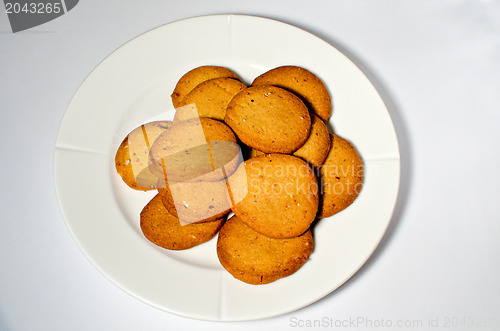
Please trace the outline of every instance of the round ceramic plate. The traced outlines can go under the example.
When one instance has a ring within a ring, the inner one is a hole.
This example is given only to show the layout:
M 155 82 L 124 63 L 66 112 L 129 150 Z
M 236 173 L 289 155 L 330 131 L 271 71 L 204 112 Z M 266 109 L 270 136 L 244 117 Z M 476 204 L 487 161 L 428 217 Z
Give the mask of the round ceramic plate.
M 72 99 L 62 122 L 55 147 L 55 184 L 62 214 L 73 237 L 89 260 L 111 281 L 126 292 L 151 305 L 169 312 L 198 319 L 228 321 L 257 319 L 283 314 L 313 303 L 336 289 L 352 276 L 367 260 L 379 243 L 390 221 L 397 196 L 399 181 L 399 155 L 396 135 L 386 107 L 372 84 L 354 64 L 334 47 L 311 34 L 293 26 L 269 19 L 238 15 L 216 15 L 187 19 L 162 26 L 141 35 L 122 46 L 100 63 L 85 80 Z M 257 76 L 269 69 L 283 65 L 297 65 L 307 68 L 321 78 L 333 96 L 333 114 L 329 124 L 329 129 L 352 142 L 364 162 L 365 174 L 364 185 L 360 195 L 350 207 L 332 217 L 320 220 L 314 228 L 315 248 L 308 262 L 295 274 L 266 285 L 249 285 L 237 280 L 222 268 L 216 256 L 216 239 L 186 251 L 169 251 L 151 244 L 142 234 L 139 224 L 139 212 L 156 193 L 130 190 L 121 180 L 114 168 L 115 152 L 123 138 L 138 125 L 157 119 L 171 119 L 174 110 L 169 96 L 179 78 L 190 69 L 208 64 L 225 66 L 233 70 L 248 84 Z

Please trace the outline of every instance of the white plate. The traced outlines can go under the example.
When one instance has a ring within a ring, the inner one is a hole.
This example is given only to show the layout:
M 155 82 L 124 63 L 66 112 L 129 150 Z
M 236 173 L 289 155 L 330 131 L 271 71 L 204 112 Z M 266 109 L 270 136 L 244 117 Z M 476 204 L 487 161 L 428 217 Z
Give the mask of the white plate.
M 73 98 L 62 121 L 55 148 L 55 181 L 60 207 L 68 228 L 84 254 L 104 275 L 120 288 L 141 300 L 166 311 L 193 318 L 211 320 L 250 320 L 280 315 L 313 303 L 336 289 L 353 275 L 366 261 L 379 243 L 389 223 L 396 200 L 399 182 L 399 155 L 396 135 L 386 108 L 374 87 L 358 68 L 334 47 L 307 32 L 284 23 L 258 17 L 234 15 L 218 15 L 187 19 L 156 28 L 128 42 L 102 61 L 85 80 Z M 220 266 L 216 256 L 215 239 L 190 250 L 175 252 L 156 247 L 145 239 L 139 227 L 139 213 L 155 192 L 139 192 L 128 189 L 114 170 L 114 154 L 122 139 L 136 126 L 154 119 L 171 118 L 173 110 L 169 96 L 180 76 L 192 68 L 207 64 L 221 65 L 231 68 L 247 83 L 268 69 L 287 64 L 299 65 L 309 69 L 322 79 L 333 95 L 334 110 L 330 123 L 335 132 L 351 141 L 360 153 L 365 166 L 364 186 L 357 200 L 347 209 L 329 219 L 323 219 L 314 227 L 315 249 L 308 262 L 295 274 L 267 285 L 253 286 L 236 280 Z

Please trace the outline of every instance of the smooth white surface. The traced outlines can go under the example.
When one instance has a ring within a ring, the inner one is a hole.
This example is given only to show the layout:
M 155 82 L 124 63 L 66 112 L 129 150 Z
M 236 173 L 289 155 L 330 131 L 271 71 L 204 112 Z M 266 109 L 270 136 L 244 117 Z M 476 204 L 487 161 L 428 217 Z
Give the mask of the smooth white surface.
M 0 234 L 0 330 L 195 330 L 297 330 L 305 326 L 316 321 L 337 323 L 343 329 L 367 329 L 380 330 L 376 323 L 391 321 L 394 329 L 443 329 L 447 322 L 472 322 L 474 326 L 453 329 L 474 330 L 497 330 L 499 326 L 481 329 L 489 319 L 496 317 L 500 304 L 500 288 L 498 198 L 500 194 L 498 127 L 500 116 L 497 93 L 500 88 L 500 49 L 499 4 L 495 1 L 449 0 L 437 2 L 405 1 L 320 1 L 308 3 L 301 1 L 194 1 L 187 3 L 175 1 L 86 1 L 80 3 L 66 15 L 35 29 L 17 34 L 10 33 L 5 13 L 0 15 L 0 75 L 2 82 L 0 101 L 2 164 L 2 230 Z M 396 211 L 382 244 L 360 271 L 337 291 L 312 305 L 284 316 L 252 322 L 230 323 L 205 322 L 177 316 L 151 307 L 126 294 L 95 270 L 78 248 L 65 227 L 56 202 L 52 173 L 55 139 L 63 114 L 77 88 L 97 64 L 118 47 L 134 37 L 155 27 L 183 18 L 216 13 L 253 14 L 283 20 L 320 36 L 347 54 L 368 76 L 388 106 L 400 143 L 402 177 Z M 415 321 L 415 328 L 395 327 L 398 321 Z
M 60 127 L 56 143 L 54 170 L 57 196 L 66 224 L 82 251 L 103 274 L 123 290 L 155 307 L 187 317 L 219 321 L 241 321 L 277 316 L 303 307 L 327 295 L 346 281 L 361 267 L 378 245 L 390 221 L 397 196 L 400 172 L 397 139 L 387 109 L 373 86 L 358 68 L 335 48 L 307 32 L 275 20 L 243 15 L 211 15 L 183 20 L 162 26 L 145 33 L 124 45 L 104 60 L 85 80 L 71 101 Z M 160 249 L 146 240 L 139 226 L 139 216 L 142 209 L 156 193 L 132 191 L 122 182 L 114 167 L 114 158 L 118 146 L 131 129 L 154 119 L 172 119 L 175 111 L 168 96 L 181 76 L 190 69 L 206 64 L 218 64 L 233 69 L 248 85 L 256 77 L 269 69 L 286 64 L 299 65 L 317 73 L 334 93 L 333 115 L 329 122 L 336 132 L 353 143 L 363 159 L 365 178 L 360 195 L 348 209 L 332 217 L 320 220 L 314 228 L 315 250 L 307 264 L 291 277 L 262 286 L 252 286 L 238 281 L 225 272 L 216 257 L 215 239 L 194 249 L 179 252 Z M 164 45 L 175 43 L 179 36 L 188 41 L 173 52 Z M 208 44 L 201 31 L 214 36 Z M 266 56 L 262 57 L 261 47 L 266 49 Z M 302 50 L 296 46 L 301 44 L 307 51 Z

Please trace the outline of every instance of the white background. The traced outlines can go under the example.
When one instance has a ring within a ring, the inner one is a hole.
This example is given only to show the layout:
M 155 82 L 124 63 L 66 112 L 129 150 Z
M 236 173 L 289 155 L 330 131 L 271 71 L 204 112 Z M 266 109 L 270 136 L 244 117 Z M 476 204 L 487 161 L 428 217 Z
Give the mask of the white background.
M 446 329 L 445 323 L 463 325 L 463 330 L 498 329 L 500 325 L 495 316 L 500 310 L 500 216 L 500 159 L 497 155 L 500 145 L 500 1 L 459 0 L 433 1 L 142 1 L 108 1 L 84 0 L 62 17 L 24 32 L 12 34 L 5 12 L 0 13 L 0 146 L 1 150 L 0 309 L 0 330 L 296 330 L 317 320 L 323 323 L 315 329 L 392 329 L 416 329 L 396 327 L 396 323 L 406 322 L 423 329 Z M 392 117 L 400 144 L 402 174 L 399 200 L 387 234 L 373 256 L 358 273 L 339 289 L 318 302 L 298 311 L 280 317 L 252 322 L 221 323 L 192 320 L 155 309 L 126 294 L 101 275 L 80 252 L 70 235 L 59 212 L 53 184 L 53 156 L 58 127 L 69 101 L 87 75 L 111 52 L 134 37 L 155 27 L 184 18 L 219 13 L 251 14 L 281 20 L 316 34 L 342 51 L 365 72 L 384 99 Z

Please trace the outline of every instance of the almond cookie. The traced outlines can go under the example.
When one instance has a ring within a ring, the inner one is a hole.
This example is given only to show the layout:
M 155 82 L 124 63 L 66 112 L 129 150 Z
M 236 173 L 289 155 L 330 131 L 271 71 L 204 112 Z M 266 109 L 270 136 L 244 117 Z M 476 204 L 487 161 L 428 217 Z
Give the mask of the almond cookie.
M 171 96 L 174 107 L 179 107 L 184 97 L 199 84 L 210 79 L 225 77 L 236 79 L 240 80 L 234 72 L 227 68 L 218 66 L 201 66 L 191 70 L 182 76 L 177 83 Z
M 222 217 L 230 212 L 231 205 L 231 201 L 229 197 L 226 180 L 211 182 L 202 181 L 194 182 L 174 182 L 170 181 L 166 186 L 157 188 L 161 196 L 162 201 L 169 213 L 188 223 L 194 223 L 209 222 Z
M 231 78 L 224 77 L 207 80 L 201 83 L 186 95 L 180 104 L 182 106 L 193 104 L 197 108 L 197 117 L 207 117 L 223 121 L 226 113 L 227 106 L 233 97 L 242 90 L 246 88 L 246 86 L 238 80 Z M 184 120 L 188 118 L 178 118 Z
M 149 167 L 152 173 L 160 178 L 165 178 L 169 181 L 218 181 L 233 173 L 239 163 L 240 150 L 234 134 L 228 126 L 221 122 L 207 118 L 198 118 L 185 121 L 176 121 L 173 126 L 161 134 L 155 141 L 151 148 L 149 158 Z
M 201 244 L 211 239 L 216 235 L 223 223 L 222 218 L 214 221 L 198 224 L 193 224 L 181 225 L 181 221 L 177 218 L 169 213 L 164 206 L 159 195 L 156 195 L 144 208 L 140 215 L 140 223 L 141 229 L 146 238 L 153 243 L 161 247 L 172 250 L 184 250 Z
M 318 217 L 329 217 L 339 212 L 349 206 L 357 197 L 362 187 L 363 175 L 363 166 L 360 157 L 352 145 L 346 140 L 336 135 L 330 134 L 332 147 L 324 163 L 320 169 L 320 182 L 322 194 L 320 200 L 320 206 L 318 212 Z
M 232 210 L 243 222 L 259 233 L 274 238 L 290 238 L 298 236 L 305 232 L 316 217 L 318 206 L 318 182 L 310 166 L 298 157 L 280 154 L 266 154 L 249 159 L 239 166 L 237 170 L 228 180 L 233 205 Z
M 148 168 L 149 156 L 149 152 L 151 145 L 160 134 L 172 126 L 172 121 L 156 121 L 141 125 L 129 133 L 122 142 L 117 151 L 115 157 L 115 165 L 117 172 L 128 186 L 136 190 L 140 190 L 145 191 L 154 189 L 158 180 L 158 176 L 152 175 Z
M 323 121 L 327 121 L 331 115 L 332 111 L 331 98 L 327 89 L 321 80 L 315 75 L 304 68 L 296 66 L 282 66 L 268 71 L 259 76 L 253 81 L 252 86 L 269 85 L 275 85 L 294 93 L 300 97 L 308 107 L 310 111 L 320 117 Z
M 245 89 L 236 95 L 228 105 L 225 118 L 225 122 L 231 127 L 242 142 L 251 147 L 266 153 L 292 153 L 301 147 L 309 137 L 311 122 L 308 110 L 304 103 L 294 94 L 278 87 L 272 86 L 258 86 Z
M 233 216 L 224 224 L 219 233 L 217 243 L 217 255 L 222 266 L 234 277 L 246 283 L 255 285 L 270 283 L 278 279 L 289 276 L 297 271 L 308 259 L 313 250 L 313 238 L 310 230 L 297 237 L 289 239 L 282 239 L 270 238 L 260 234 L 243 223 L 237 216 Z

